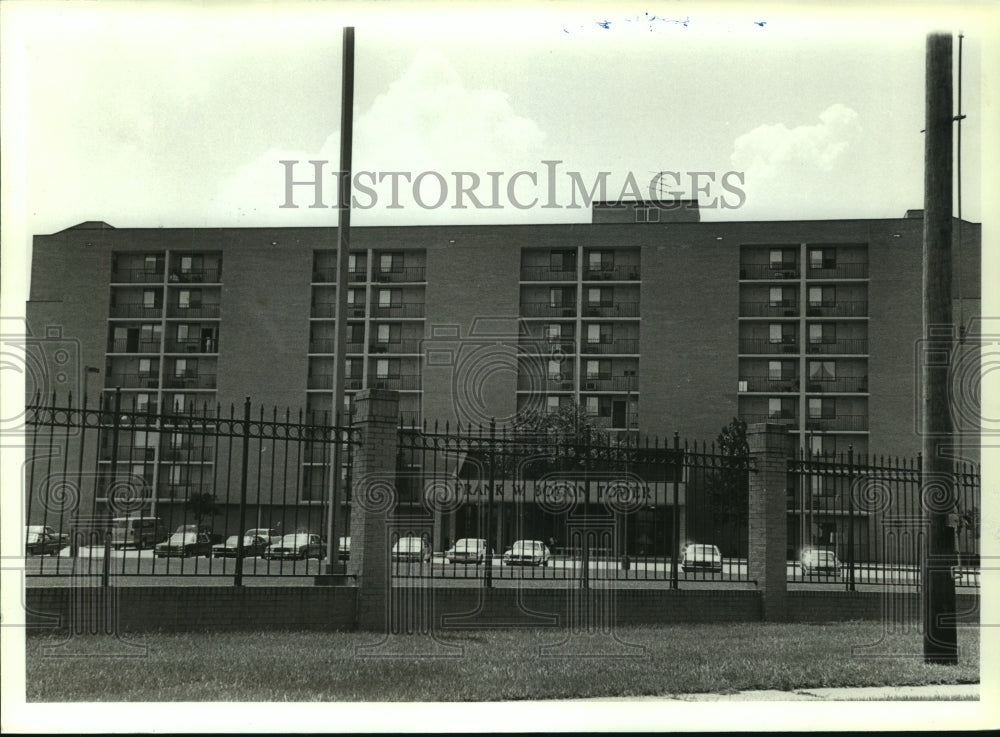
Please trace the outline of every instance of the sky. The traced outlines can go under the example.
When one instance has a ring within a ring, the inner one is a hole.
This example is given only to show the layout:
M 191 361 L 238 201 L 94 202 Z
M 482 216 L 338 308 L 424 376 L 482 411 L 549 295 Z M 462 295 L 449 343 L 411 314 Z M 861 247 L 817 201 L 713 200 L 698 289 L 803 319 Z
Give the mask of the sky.
M 922 205 L 924 35 L 938 21 L 914 15 L 822 15 L 669 3 L 580 6 L 552 3 L 535 10 L 447 13 L 408 3 L 356 5 L 309 4 L 49 4 L 15 3 L 16 38 L 4 83 L 13 82 L 4 121 L 23 136 L 23 211 L 27 234 L 54 232 L 89 219 L 124 227 L 330 225 L 337 223 L 335 172 L 339 161 L 342 26 L 356 26 L 353 168 L 376 194 L 358 197 L 353 224 L 585 222 L 590 218 L 584 198 L 605 171 L 605 199 L 647 192 L 656 172 L 671 172 L 654 191 L 698 193 L 704 221 L 898 216 Z M 980 219 L 980 65 L 982 42 L 972 25 L 964 30 L 963 216 Z M 314 187 L 296 184 L 286 196 L 286 176 L 298 181 L 313 178 L 312 160 L 323 160 L 323 208 L 314 208 Z M 480 178 L 477 203 L 457 193 L 454 171 L 472 172 Z M 377 175 L 400 171 L 398 207 L 391 207 L 391 180 Z M 495 197 L 488 172 L 499 172 Z

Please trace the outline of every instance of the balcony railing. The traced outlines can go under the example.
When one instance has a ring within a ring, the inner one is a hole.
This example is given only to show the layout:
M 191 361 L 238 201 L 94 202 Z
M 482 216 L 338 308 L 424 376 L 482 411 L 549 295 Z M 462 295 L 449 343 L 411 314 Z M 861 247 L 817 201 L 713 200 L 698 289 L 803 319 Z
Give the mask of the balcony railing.
M 162 482 L 158 486 L 157 495 L 159 499 L 189 499 L 193 494 L 210 493 L 215 491 L 214 487 L 210 484 L 183 482 L 174 484 Z
M 158 353 L 160 350 L 160 343 L 158 340 L 154 341 L 142 341 L 134 342 L 131 348 L 129 346 L 130 341 L 127 339 L 112 339 L 109 343 L 108 352 L 115 353 Z
M 111 283 L 129 283 L 136 284 L 140 283 L 155 284 L 163 284 L 165 271 L 161 270 L 150 270 L 142 268 L 121 268 L 112 272 L 111 279 Z
M 740 349 L 740 353 L 747 354 L 794 354 L 798 353 L 798 344 L 795 340 L 789 341 L 773 341 L 768 338 L 744 338 L 739 341 Z
M 629 413 L 624 425 L 616 425 L 611 416 L 591 415 L 590 419 L 594 426 L 603 430 L 628 429 L 634 429 L 638 427 L 639 419 L 637 413 Z
M 640 269 L 638 265 L 633 265 L 623 264 L 605 268 L 593 269 L 585 267 L 583 273 L 583 279 L 589 281 L 605 280 L 626 281 L 640 280 Z
M 401 302 L 403 303 L 385 304 L 375 304 L 372 308 L 372 316 L 377 317 L 400 318 L 417 318 L 424 317 L 425 307 L 424 303 L 412 302 Z
M 375 269 L 372 277 L 375 282 L 380 283 L 421 282 L 426 281 L 426 266 L 409 266 L 407 267 L 395 267 L 387 270 Z
M 549 302 L 529 302 L 520 304 L 520 310 L 521 316 L 528 317 L 575 317 L 576 313 L 575 304 L 562 304 L 554 305 Z
M 637 317 L 639 313 L 639 302 L 616 302 L 598 304 L 588 303 L 583 306 L 583 317 Z
M 806 429 L 820 431 L 867 431 L 868 427 L 868 419 L 867 415 L 838 415 L 831 417 L 808 417 L 806 420 Z
M 206 302 L 204 303 L 192 304 L 185 307 L 178 304 L 171 304 L 168 309 L 168 317 L 195 318 L 215 318 L 220 316 L 220 303 Z
M 797 392 L 799 387 L 799 383 L 797 378 L 774 378 L 766 376 L 744 376 L 739 379 L 738 392 L 769 392 L 767 393 Z
M 122 303 L 120 302 L 110 307 L 110 316 L 118 318 L 161 318 L 163 314 L 162 305 L 147 306 L 141 302 L 128 302 Z
M 348 283 L 358 283 L 365 282 L 367 278 L 367 266 L 364 264 L 359 264 L 354 268 L 348 270 Z
M 868 391 L 868 380 L 866 376 L 858 377 L 839 377 L 831 379 L 823 378 L 825 379 L 811 378 L 806 381 L 806 391 L 810 393 L 839 392 L 859 392 L 863 393 Z
M 402 390 L 420 390 L 421 378 L 419 374 L 409 374 L 407 375 L 388 376 L 382 377 L 376 376 L 369 379 L 368 387 L 379 389 Z
M 528 356 L 551 355 L 560 353 L 567 354 L 575 354 L 577 343 L 570 335 L 558 338 L 547 338 L 543 336 L 521 335 L 518 340 L 518 344 L 521 349 L 523 355 Z
M 218 348 L 217 341 L 210 338 L 204 339 L 176 340 L 171 340 L 167 342 L 166 351 L 174 353 L 218 353 Z
M 372 354 L 396 354 L 419 353 L 421 348 L 421 339 L 402 339 L 394 342 L 372 342 L 369 346 L 369 352 Z
M 400 422 L 403 427 L 418 427 L 421 422 L 421 413 L 417 410 L 402 410 L 399 412 L 400 418 Z
M 868 306 L 867 301 L 859 300 L 857 301 L 840 301 L 833 303 L 810 303 L 807 307 L 807 316 L 827 316 L 860 317 L 867 316 Z
M 846 338 L 844 339 L 838 339 L 827 342 L 809 342 L 806 347 L 809 354 L 842 354 L 855 355 L 867 353 L 867 339 L 863 338 Z
M 125 444 L 120 444 L 117 449 L 117 453 L 116 458 L 117 462 L 150 463 L 154 461 L 155 457 L 155 448 L 143 446 L 133 446 Z M 102 447 L 100 451 L 100 461 L 110 462 L 114 451 L 114 447 Z
M 783 280 L 799 278 L 799 265 L 794 262 L 788 262 L 781 264 L 759 263 L 750 263 L 740 264 L 740 279 L 761 280 Z
M 573 391 L 575 386 L 573 377 L 567 373 L 559 378 L 544 376 L 522 374 L 518 378 L 517 389 L 523 391 L 556 392 L 564 392 Z
M 157 373 L 113 373 L 108 376 L 106 387 L 111 388 L 119 387 L 126 388 L 157 388 L 159 385 L 159 379 Z
M 740 303 L 740 316 L 745 317 L 794 317 L 798 315 L 797 303 L 793 300 L 784 300 L 782 301 L 746 301 Z
M 176 462 L 198 462 L 211 461 L 213 458 L 213 447 L 209 445 L 210 439 L 206 437 L 206 447 L 192 445 L 179 447 L 168 446 L 162 449 L 160 455 L 161 461 Z
M 186 271 L 174 270 L 170 272 L 169 279 L 169 283 L 216 283 L 220 282 L 221 276 L 221 270 L 217 268 L 205 268 L 201 269 L 191 270 Z
M 613 376 L 615 377 L 593 378 L 589 378 L 585 377 L 581 382 L 581 391 L 604 391 L 627 392 L 636 392 L 638 389 L 638 378 L 635 376 Z
M 313 271 L 312 281 L 315 283 L 336 283 L 336 267 L 316 267 Z
M 585 341 L 581 343 L 581 353 L 586 354 L 638 354 L 639 350 L 639 343 L 638 339 L 630 338 L 615 338 L 606 342 L 595 342 Z
M 778 423 L 784 425 L 790 429 L 798 429 L 798 424 L 793 412 L 789 411 L 783 411 L 775 413 L 740 413 L 740 418 L 748 424 L 763 423 Z
M 577 273 L 575 267 L 571 269 L 555 269 L 549 266 L 522 266 L 520 276 L 521 281 L 575 281 Z
M 164 386 L 168 388 L 201 389 L 212 389 L 216 388 L 216 374 L 195 374 L 181 376 L 170 375 L 164 376 Z
M 313 302 L 311 308 L 311 317 L 328 318 L 333 318 L 336 316 L 337 302 Z
M 333 389 L 333 374 L 315 374 L 308 377 L 307 384 L 307 389 Z M 349 387 L 353 384 L 360 383 L 361 377 L 351 376 L 353 377 L 345 377 L 345 387 Z
M 807 268 L 807 278 L 814 279 L 829 279 L 833 278 L 854 279 L 864 279 L 868 278 L 869 268 L 868 262 L 844 262 L 829 266 L 816 268 L 811 266 Z

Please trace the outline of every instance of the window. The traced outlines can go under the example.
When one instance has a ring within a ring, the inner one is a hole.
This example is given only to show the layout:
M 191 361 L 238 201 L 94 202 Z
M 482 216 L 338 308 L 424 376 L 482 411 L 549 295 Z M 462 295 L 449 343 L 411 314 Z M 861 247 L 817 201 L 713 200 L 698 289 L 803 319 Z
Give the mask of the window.
M 144 270 L 147 275 L 153 275 L 157 270 L 157 260 L 156 256 L 149 255 L 144 257 Z
M 836 268 L 836 250 L 833 248 L 813 248 L 809 250 L 809 262 L 810 268 L 817 269 L 832 269 Z
M 549 414 L 558 411 L 560 403 L 560 398 L 557 396 L 552 396 L 550 395 L 546 397 L 546 410 Z
M 563 379 L 562 372 L 562 362 L 558 360 L 548 360 L 548 379 L 555 381 L 560 381 Z
M 149 376 L 152 372 L 152 364 L 150 359 L 145 359 L 139 359 L 138 366 L 138 372 L 140 376 Z
M 133 448 L 154 448 L 157 446 L 159 436 L 157 432 L 135 431 L 133 438 Z
M 380 253 L 380 259 L 379 263 L 380 271 L 384 273 L 393 271 L 393 253 Z
M 587 327 L 587 342 L 590 344 L 594 344 L 601 343 L 601 325 L 597 324 L 589 324 Z
M 364 341 L 364 326 L 357 324 L 348 324 L 348 332 L 347 341 L 348 343 L 359 344 Z
M 593 271 L 609 271 L 613 269 L 614 265 L 614 255 L 612 251 L 607 251 L 595 250 L 588 253 L 588 270 Z
M 795 342 L 795 337 L 796 325 L 788 323 L 771 323 L 769 326 L 769 341 L 772 343 L 782 343 L 791 344 Z
M 660 222 L 660 208 L 655 206 L 647 207 L 637 207 L 635 209 L 635 222 Z
M 776 269 L 782 268 L 784 260 L 783 255 L 783 251 L 780 249 L 771 249 L 769 253 L 769 264 L 771 268 Z
M 830 381 L 836 379 L 835 361 L 809 361 L 809 375 L 810 381 Z
M 571 271 L 575 270 L 575 251 L 569 250 L 554 250 L 550 252 L 550 271 Z
M 808 401 L 808 417 L 815 419 L 830 419 L 836 417 L 835 399 L 829 398 L 811 397 Z
M 393 289 L 380 289 L 378 294 L 379 306 L 383 308 L 401 304 L 401 294 L 399 290 Z
M 809 307 L 827 307 L 836 305 L 836 288 L 833 286 L 811 286 L 808 293 Z
M 558 287 L 550 288 L 550 299 L 549 303 L 550 307 L 561 307 L 563 304 L 563 289 Z
M 558 323 L 547 324 L 545 331 L 545 337 L 550 340 L 560 340 L 562 333 L 562 325 Z
M 149 410 L 150 396 L 148 393 L 137 393 L 135 401 L 135 410 L 138 412 L 145 412 Z
M 153 290 L 143 290 L 143 308 L 156 308 L 156 292 Z
M 186 342 L 189 338 L 189 330 L 190 326 L 187 324 L 178 324 L 176 328 L 177 338 L 178 342 Z
M 172 411 L 180 413 L 184 413 L 186 406 L 186 395 L 178 393 L 180 394 L 174 394 L 172 398 Z
M 357 268 L 357 259 L 356 254 L 348 254 L 348 269 L 350 273 L 356 272 Z
M 201 290 L 180 290 L 178 294 L 178 307 L 182 309 L 197 308 L 201 306 Z
M 354 305 L 357 301 L 357 294 L 358 290 L 351 288 L 347 289 L 347 303 L 350 305 Z
M 780 380 L 791 380 L 795 378 L 795 363 L 791 361 L 772 360 L 768 362 L 768 379 L 777 381 Z
M 387 324 L 379 324 L 377 327 L 377 343 L 388 343 L 390 338 L 390 326 Z
M 182 256 L 180 260 L 180 269 L 182 273 L 188 273 L 192 271 L 193 265 L 193 258 L 190 256 Z
M 184 471 L 184 467 L 179 465 L 173 465 L 169 467 L 168 478 L 168 484 L 172 486 L 179 486 L 183 485 L 185 476 Z
M 778 419 L 786 419 L 793 418 L 795 414 L 795 400 L 793 399 L 778 397 L 768 397 L 768 414 L 769 418 Z
M 379 379 L 386 379 L 389 375 L 389 368 L 390 362 L 386 359 L 379 359 L 376 363 L 376 377 Z
M 140 329 L 140 340 L 144 343 L 159 343 L 162 332 L 162 327 L 157 324 L 143 324 Z
M 176 378 L 181 378 L 185 377 L 188 365 L 187 359 L 176 359 L 175 364 L 175 370 L 174 374 Z
M 184 447 L 185 443 L 185 435 L 182 433 L 172 433 L 170 441 L 170 447 L 174 449 L 178 449 Z
M 587 379 L 598 379 L 600 372 L 600 362 L 595 360 L 588 360 L 586 363 L 586 375 Z
M 594 396 L 585 397 L 585 407 L 587 414 L 594 416 L 598 415 L 599 407 L 598 397 Z
M 832 323 L 815 323 L 809 325 L 809 342 L 813 344 L 830 344 L 836 342 L 836 326 Z
M 827 445 L 825 442 L 825 437 L 821 435 L 811 435 L 809 438 L 809 448 L 812 453 L 819 454 L 827 452 Z

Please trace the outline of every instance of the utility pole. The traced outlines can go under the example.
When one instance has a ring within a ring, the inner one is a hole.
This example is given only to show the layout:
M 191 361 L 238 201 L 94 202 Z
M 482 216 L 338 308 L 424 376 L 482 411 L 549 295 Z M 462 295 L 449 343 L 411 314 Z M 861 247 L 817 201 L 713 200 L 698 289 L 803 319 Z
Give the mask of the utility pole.
M 954 436 L 949 404 L 949 361 L 931 361 L 929 350 L 921 368 L 921 424 L 923 467 L 921 481 L 921 508 L 928 537 L 921 562 L 924 625 L 923 638 L 924 662 L 956 665 L 958 661 L 957 632 L 955 624 L 955 587 L 951 569 L 954 564 L 955 532 L 947 525 L 956 500 L 953 460 L 938 452 L 939 447 L 949 445 Z M 932 33 L 927 36 L 926 67 L 926 103 L 923 242 L 923 337 L 935 354 L 943 350 L 949 355 L 956 348 L 952 320 L 952 127 L 953 123 L 952 38 L 950 34 Z
M 341 115 L 341 138 L 338 194 L 339 198 L 337 281 L 337 304 L 335 330 L 335 357 L 333 369 L 333 423 L 350 424 L 350 417 L 344 410 L 345 363 L 348 303 L 347 299 L 350 239 L 354 78 L 354 27 L 344 27 L 343 32 L 342 92 Z M 339 431 L 334 431 L 327 528 L 327 573 L 343 572 L 343 567 L 339 562 L 339 532 L 337 516 L 342 495 L 341 439 Z

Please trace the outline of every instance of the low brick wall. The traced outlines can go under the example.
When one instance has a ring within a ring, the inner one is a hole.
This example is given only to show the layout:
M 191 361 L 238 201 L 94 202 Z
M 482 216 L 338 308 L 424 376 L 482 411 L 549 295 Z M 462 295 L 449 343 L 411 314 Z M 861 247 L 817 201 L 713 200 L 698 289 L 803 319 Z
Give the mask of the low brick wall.
M 28 627 L 33 631 L 59 630 L 124 632 L 218 630 L 333 630 L 371 629 L 357 621 L 357 588 L 345 587 L 128 586 L 108 589 L 59 587 L 26 589 Z M 573 628 L 582 627 L 605 629 L 616 626 L 692 623 L 746 622 L 762 620 L 762 598 L 757 590 L 561 589 L 510 589 L 396 587 L 389 598 L 391 632 L 428 632 L 431 628 L 461 630 L 513 627 Z M 871 620 L 915 621 L 919 614 L 919 595 L 901 592 L 791 591 L 787 600 L 787 621 L 800 622 Z M 978 622 L 978 594 L 958 594 L 957 600 L 960 622 Z

